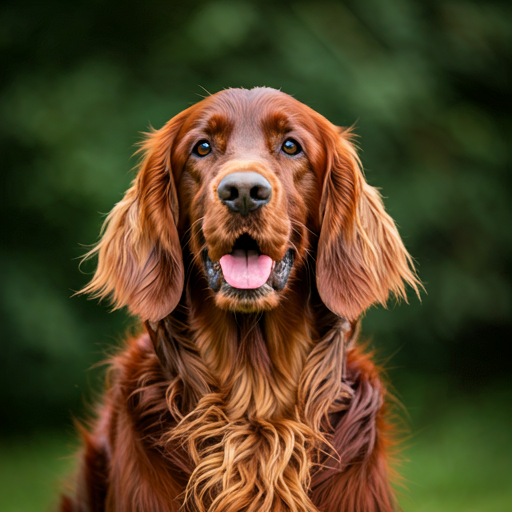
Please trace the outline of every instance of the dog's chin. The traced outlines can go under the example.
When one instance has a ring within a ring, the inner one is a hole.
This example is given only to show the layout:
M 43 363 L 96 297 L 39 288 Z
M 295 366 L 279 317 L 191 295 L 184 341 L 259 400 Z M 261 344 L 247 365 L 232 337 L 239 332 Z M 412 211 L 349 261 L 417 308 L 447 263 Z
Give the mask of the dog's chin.
M 234 288 L 229 285 L 224 285 L 215 295 L 215 302 L 218 307 L 222 309 L 244 313 L 253 313 L 273 309 L 279 304 L 279 293 L 266 284 L 256 289 L 250 290 L 245 290 Z
M 217 306 L 222 309 L 239 312 L 250 313 L 272 309 L 278 305 L 281 293 L 286 287 L 294 261 L 294 251 L 290 248 L 281 261 L 272 261 L 269 274 L 265 282 L 258 286 L 237 287 L 233 280 L 225 277 L 223 272 L 222 257 L 220 262 L 214 262 L 210 258 L 206 248 L 203 252 L 203 262 L 209 286 L 215 294 L 215 301 Z M 245 250 L 253 254 L 259 250 L 253 239 L 244 234 L 233 245 L 232 254 Z

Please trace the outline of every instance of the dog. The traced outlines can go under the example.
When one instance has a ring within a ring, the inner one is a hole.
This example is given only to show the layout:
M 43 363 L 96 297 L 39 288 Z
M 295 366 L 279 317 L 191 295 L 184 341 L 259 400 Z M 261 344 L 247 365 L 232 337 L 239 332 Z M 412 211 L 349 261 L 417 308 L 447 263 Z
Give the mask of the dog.
M 61 499 L 60 512 L 335 512 L 392 512 L 397 504 L 390 484 L 389 449 L 394 429 L 386 421 L 385 391 L 377 367 L 357 342 L 359 317 L 375 302 L 385 305 L 390 294 L 406 300 L 406 284 L 418 292 L 420 283 L 392 218 L 385 212 L 379 192 L 365 181 L 350 129 L 336 127 L 318 113 L 287 94 L 270 88 L 227 89 L 208 97 L 172 118 L 163 128 L 148 133 L 141 147 L 144 156 L 134 183 L 107 218 L 100 241 L 88 256 L 98 255 L 96 274 L 83 292 L 99 298 L 110 297 L 115 308 L 125 307 L 142 322 L 142 333 L 127 340 L 123 349 L 111 360 L 106 394 L 89 429 L 82 428 L 83 445 L 74 489 Z

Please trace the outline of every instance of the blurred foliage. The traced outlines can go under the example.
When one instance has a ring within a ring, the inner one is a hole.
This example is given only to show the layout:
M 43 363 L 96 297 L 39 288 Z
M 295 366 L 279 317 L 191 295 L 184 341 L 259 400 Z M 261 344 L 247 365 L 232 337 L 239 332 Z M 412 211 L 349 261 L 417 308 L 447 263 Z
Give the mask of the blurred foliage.
M 0 427 L 6 430 L 65 424 L 97 374 L 87 371 L 132 323 L 123 313 L 111 314 L 82 297 L 69 299 L 91 277 L 78 271 L 78 257 L 87 250 L 78 244 L 95 243 L 104 215 L 121 197 L 133 177 L 131 154 L 140 135 L 150 124 L 156 128 L 205 94 L 226 88 L 264 85 L 282 89 L 340 125 L 355 125 L 368 182 L 383 189 L 386 204 L 418 266 L 428 294 L 391 312 L 375 308 L 367 316 L 363 331 L 374 338 L 383 358 L 391 357 L 392 379 L 402 396 L 415 388 L 426 409 L 453 394 L 470 393 L 484 385 L 510 385 L 508 350 L 512 314 L 511 254 L 512 72 L 512 7 L 510 2 L 379 0 L 277 2 L 214 0 L 208 2 L 62 1 L 5 1 L 0 8 L 0 41 L 2 68 L 0 99 L 0 143 L 4 197 L 0 205 L 2 228 L 1 266 L 2 356 L 0 408 L 8 412 Z

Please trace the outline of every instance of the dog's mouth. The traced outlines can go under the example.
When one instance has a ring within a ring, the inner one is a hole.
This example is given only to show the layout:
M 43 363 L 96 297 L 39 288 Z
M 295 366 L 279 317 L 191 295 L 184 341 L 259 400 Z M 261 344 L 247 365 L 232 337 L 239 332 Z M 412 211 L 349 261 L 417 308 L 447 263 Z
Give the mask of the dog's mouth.
M 222 256 L 218 262 L 214 262 L 210 259 L 207 249 L 202 253 L 209 286 L 216 292 L 221 291 L 230 296 L 246 299 L 259 298 L 273 291 L 281 291 L 286 285 L 293 265 L 294 253 L 291 248 L 287 251 L 283 259 L 277 262 L 261 252 L 257 243 L 249 234 L 244 234 L 236 240 L 230 253 Z

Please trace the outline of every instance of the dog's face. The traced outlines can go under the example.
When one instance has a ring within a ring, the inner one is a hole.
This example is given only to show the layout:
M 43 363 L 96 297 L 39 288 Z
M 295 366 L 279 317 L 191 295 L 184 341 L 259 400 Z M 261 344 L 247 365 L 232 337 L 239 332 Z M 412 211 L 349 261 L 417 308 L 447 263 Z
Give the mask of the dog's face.
M 272 89 L 260 88 L 250 90 L 230 89 L 209 97 L 173 118 L 164 128 L 149 135 L 144 145 L 146 155 L 134 185 L 109 216 L 105 233 L 98 247 L 99 263 L 95 277 L 87 289 L 101 296 L 112 294 L 117 306 L 126 305 L 145 320 L 158 320 L 171 312 L 182 295 L 185 274 L 183 251 L 191 255 L 193 264 L 186 271 L 201 274 L 214 295 L 216 306 L 229 310 L 247 312 L 266 310 L 277 306 L 293 280 L 303 275 L 301 271 L 307 263 L 316 268 L 316 281 L 320 296 L 327 307 L 337 314 L 352 320 L 375 301 L 385 302 L 390 291 L 404 295 L 404 280 L 416 288 L 416 279 L 410 268 L 410 259 L 390 218 L 385 212 L 378 193 L 365 182 L 348 130 L 338 129 L 320 115 L 286 94 Z
M 185 234 L 198 271 L 204 273 L 219 307 L 240 311 L 256 311 L 275 307 L 296 270 L 304 265 L 307 251 L 310 247 L 310 236 L 319 213 L 320 181 L 315 175 L 309 155 L 316 143 L 309 116 L 300 116 L 303 107 L 290 97 L 277 91 L 259 90 L 229 90 L 207 99 L 202 107 L 191 114 L 182 128 L 175 149 L 177 155 L 187 154 L 187 160 L 181 165 L 177 182 L 180 209 L 179 232 Z

